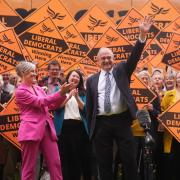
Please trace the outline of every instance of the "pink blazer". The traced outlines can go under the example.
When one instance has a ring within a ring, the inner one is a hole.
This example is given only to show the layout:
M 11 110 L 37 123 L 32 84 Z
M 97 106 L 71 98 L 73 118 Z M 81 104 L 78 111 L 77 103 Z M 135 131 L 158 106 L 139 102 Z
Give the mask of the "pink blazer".
M 53 121 L 51 116 L 49 112 L 49 109 L 57 109 L 66 98 L 66 96 L 61 96 L 59 92 L 54 93 L 56 94 L 51 95 L 47 95 L 41 87 L 34 85 L 34 90 L 31 90 L 27 85 L 23 84 L 21 84 L 16 90 L 15 92 L 16 102 L 20 109 L 20 119 L 21 121 L 18 133 L 18 138 L 19 142 L 23 141 L 32 140 L 41 140 L 44 134 L 45 130 L 46 122 L 49 124 L 50 128 L 51 136 L 52 140 L 57 140 Z

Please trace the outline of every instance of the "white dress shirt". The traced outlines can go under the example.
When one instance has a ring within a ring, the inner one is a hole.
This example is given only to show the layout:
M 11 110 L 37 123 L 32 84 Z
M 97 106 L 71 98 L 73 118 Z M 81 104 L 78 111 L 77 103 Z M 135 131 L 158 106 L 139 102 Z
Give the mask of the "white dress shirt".
M 106 77 L 105 75 L 106 73 L 107 72 L 101 69 L 100 76 L 99 75 L 98 90 L 98 115 L 107 115 L 118 114 L 124 112 L 126 109 L 127 111 L 127 106 L 122 97 L 119 89 L 116 84 L 115 79 L 112 73 L 113 67 L 110 72 L 109 70 L 109 75 L 111 83 L 110 101 L 111 103 L 111 110 L 108 114 L 104 111 L 104 107 L 105 91 Z
M 70 119 L 81 120 L 81 118 L 79 110 L 78 104 L 74 96 L 72 96 L 68 101 L 65 106 L 64 119 Z

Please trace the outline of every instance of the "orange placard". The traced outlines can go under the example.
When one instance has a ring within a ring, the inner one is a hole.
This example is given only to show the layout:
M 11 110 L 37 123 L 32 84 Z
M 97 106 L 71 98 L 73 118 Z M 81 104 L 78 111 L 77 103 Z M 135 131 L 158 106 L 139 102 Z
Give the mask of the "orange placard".
M 6 30 L 6 28 L 0 21 L 0 32 Z
M 146 55 L 142 57 L 138 63 L 138 65 L 136 66 L 140 67 L 144 67 L 144 65 L 145 65 L 151 61 L 152 59 L 156 60 L 156 58 L 160 52 L 161 54 L 163 49 L 161 46 L 157 41 L 155 38 L 153 41 L 152 40 L 148 46 L 146 46 L 146 47 L 142 54 L 144 54 Z
M 118 32 L 125 38 L 130 42 L 133 44 L 135 44 L 135 43 L 139 37 L 140 30 L 139 29 L 139 20 L 140 22 L 143 18 L 143 17 L 136 9 L 132 8 L 125 17 L 120 23 L 117 27 Z M 154 39 L 157 34 L 158 34 L 159 30 L 156 26 L 152 25 L 150 30 L 147 34 L 147 41 L 146 46 Z
M 172 33 L 180 33 L 180 17 L 179 17 L 172 22 L 158 34 L 156 38 L 159 43 L 161 44 L 164 49 L 166 49 L 169 43 L 172 36 Z
M 178 11 L 172 5 L 168 0 L 149 0 L 144 6 L 141 10 L 140 12 L 145 16 L 150 16 L 154 19 L 155 23 L 155 24 L 159 29 L 163 29 L 164 28 L 172 21 L 176 19 L 179 15 Z
M 85 78 L 90 77 L 88 76 L 92 75 L 96 73 L 100 70 L 99 66 L 96 65 L 90 58 L 86 57 L 84 58 L 79 62 L 75 64 L 71 67 L 65 71 L 65 73 L 66 75 L 69 71 L 74 70 L 76 69 L 81 71 Z
M 61 53 L 62 53 L 69 48 L 68 47 L 66 43 L 54 24 L 50 18 L 48 18 L 43 21 L 29 29 L 25 32 L 19 36 L 19 38 L 29 54 L 33 61 L 37 61 L 39 66 L 43 65 L 44 64 L 52 59 Z
M 9 30 L 1 31 L 0 34 L 0 73 L 1 73 L 12 70 L 18 63 L 20 61 L 24 60 L 24 58 L 22 54 L 22 52 L 18 43 L 18 39 L 17 39 L 15 34 L 13 30 L 11 29 L 7 29 Z
M 120 62 L 118 61 L 123 61 L 127 60 L 131 53 L 132 47 L 132 45 L 123 37 L 114 29 L 111 26 L 104 34 L 91 51 L 88 53 L 88 57 L 96 63 L 97 61 L 97 54 L 100 48 L 103 47 L 107 47 L 111 49 L 114 54 L 114 59 L 116 62 L 114 63 Z
M 156 97 L 155 93 L 151 90 L 142 82 L 136 77 L 137 76 L 133 74 L 131 78 L 130 89 L 131 87 L 132 94 L 137 105 L 139 109 L 141 109 L 146 105 L 149 103 L 151 103 Z
M 173 137 L 177 139 L 177 141 L 179 141 L 180 143 L 180 111 L 179 109 L 180 105 L 180 101 L 177 102 L 169 108 L 162 114 L 159 116 L 159 120 L 162 121 L 163 126 L 171 133 Z
M 10 7 L 5 0 L 1 0 L 0 3 L 0 21 L 4 26 L 9 27 L 13 27 L 22 20 L 22 19 L 15 10 Z
M 56 58 L 59 62 L 65 71 L 71 67 L 74 64 L 78 62 L 87 55 L 88 51 L 89 51 L 89 47 L 87 45 L 85 41 L 77 30 L 74 25 L 73 25 L 68 26 L 68 27 L 61 31 L 61 34 L 67 43 L 69 47 L 69 49 L 63 53 L 61 54 Z
M 40 22 L 47 18 L 48 17 L 50 17 L 54 23 L 58 28 L 58 29 L 62 29 L 75 22 L 74 21 L 74 20 L 68 11 L 60 0 L 50 0 L 45 4 L 35 11 L 21 22 L 15 27 L 15 31 L 18 35 L 25 31 L 35 24 Z
M 115 25 L 111 20 L 105 13 L 105 12 L 96 5 L 95 5 L 87 11 L 85 15 L 77 22 L 76 26 L 78 30 L 82 35 L 85 40 L 90 47 L 94 47 L 92 46 L 99 40 L 103 33 L 107 31 L 107 30 L 110 26 L 114 28 L 115 26 Z
M 65 75 L 67 75 L 69 71 L 74 70 L 79 70 L 83 73 L 81 74 L 85 74 L 83 70 L 81 68 L 79 64 L 79 62 L 76 63 L 68 69 L 65 71 Z
M 172 36 L 171 40 L 169 44 L 163 57 L 162 62 L 173 67 L 173 68 L 177 68 L 175 69 L 180 70 L 180 34 L 175 34 L 175 32 Z
M 37 66 L 38 68 L 37 67 L 38 80 L 42 80 L 43 78 L 48 76 L 48 71 L 47 67 L 49 62 L 47 63 L 46 63 L 39 67 L 39 65 Z
M 1 112 L 0 113 L 0 131 L 1 135 L 17 147 L 20 148 L 20 145 L 17 139 L 19 126 L 20 124 L 19 108 L 17 106 L 15 102 L 15 98 L 13 96 L 10 101 L 8 103 L 5 109 Z
M 98 72 L 100 69 L 90 58 L 86 57 L 87 58 L 84 58 L 81 60 L 79 64 L 80 68 L 84 73 L 86 77 L 87 77 Z

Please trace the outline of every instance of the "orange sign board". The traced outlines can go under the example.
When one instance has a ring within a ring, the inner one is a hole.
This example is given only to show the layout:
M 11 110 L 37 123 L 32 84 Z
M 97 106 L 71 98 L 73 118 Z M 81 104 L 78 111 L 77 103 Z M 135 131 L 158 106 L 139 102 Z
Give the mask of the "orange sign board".
M 81 58 L 80 62 L 79 62 L 75 64 L 67 70 L 66 71 L 65 73 L 67 74 L 70 70 L 74 70 L 77 69 L 81 71 L 85 77 L 87 77 L 98 72 L 100 69 L 90 58 L 86 57 L 82 59 Z
M 75 22 L 74 21 L 74 20 L 68 11 L 60 0 L 50 0 L 45 4 L 35 11 L 21 22 L 15 27 L 15 31 L 18 35 L 30 28 L 32 26 L 42 21 L 48 17 L 50 17 L 54 23 L 58 28 L 58 29 L 62 29 Z
M 13 30 L 11 29 L 7 29 L 9 30 L 1 31 L 0 34 L 0 73 L 1 73 L 12 70 L 18 63 L 20 61 L 24 60 L 24 58 L 22 54 L 22 52 L 18 43 L 18 39 L 17 39 L 15 34 Z
M 6 1 L 2 0 L 0 2 L 0 22 L 5 26 L 9 27 L 13 27 L 23 19 L 17 14 L 19 13 L 15 13 L 17 12 L 9 6 Z
M 87 75 L 87 77 L 98 72 L 100 69 L 90 58 L 86 57 L 87 58 L 83 58 L 80 62 L 79 65 L 81 69 L 85 74 L 86 77 Z
M 16 104 L 15 102 L 15 98 L 13 96 L 12 98 L 8 103 L 5 109 L 1 112 L 0 113 L 0 132 L 2 136 L 12 143 L 17 147 L 20 148 L 20 145 L 17 139 L 18 131 L 20 123 L 19 109 Z
M 133 74 L 131 78 L 130 89 L 131 87 L 132 94 L 137 105 L 139 109 L 141 109 L 146 105 L 149 103 L 151 103 L 156 97 L 155 93 L 149 89 L 146 85 L 137 78 L 136 75 Z
M 68 47 L 63 38 L 50 18 L 48 18 L 43 21 L 29 29 L 25 32 L 19 36 L 19 38 L 26 49 L 30 56 L 33 60 L 38 62 L 39 66 L 40 66 L 49 61 L 61 53 L 62 53 L 68 49 Z
M 167 130 L 180 142 L 180 111 L 179 109 L 180 105 L 180 101 L 177 102 L 172 106 L 166 110 L 163 114 L 161 114 L 159 118 L 162 122 L 162 123 Z
M 163 57 L 162 62 L 173 67 L 173 68 L 177 68 L 175 69 L 180 70 L 180 34 L 175 34 L 175 32 L 172 36 L 171 40 L 169 44 Z
M 6 30 L 6 28 L 0 21 L 0 32 Z
M 156 26 L 160 29 L 161 29 L 165 28 L 168 24 L 179 16 L 179 14 L 177 10 L 172 5 L 168 0 L 149 0 L 140 11 L 144 16 L 150 16 L 154 19 L 155 23 Z
M 159 43 L 158 43 L 156 39 L 153 40 L 153 42 L 152 40 L 148 46 L 147 45 L 144 51 L 143 52 L 144 55 L 146 53 L 147 55 L 145 57 L 141 58 L 139 62 L 138 63 L 138 67 L 144 67 L 144 65 L 145 65 L 151 61 L 153 58 L 155 61 L 159 53 L 162 53 L 162 49 L 163 49 Z
M 38 80 L 42 80 L 43 78 L 48 76 L 48 71 L 47 67 L 49 62 L 47 63 L 46 63 L 39 67 L 39 65 L 36 67 L 38 67 L 37 72 L 38 76 Z
M 61 31 L 61 34 L 67 43 L 69 47 L 70 48 L 63 53 L 62 53 L 56 58 L 59 62 L 65 71 L 69 68 L 74 64 L 78 62 L 87 55 L 88 51 L 89 51 L 89 47 L 87 45 L 85 41 L 82 37 L 80 33 L 79 33 L 74 25 L 72 25 L 68 26 L 68 27 Z
M 156 38 L 159 43 L 161 44 L 164 49 L 166 49 L 169 43 L 172 36 L 172 33 L 180 33 L 180 17 L 179 17 L 172 22 L 158 34 Z
M 139 21 L 143 20 L 143 17 L 136 9 L 132 8 L 127 14 L 123 20 L 120 23 L 117 27 L 118 32 L 125 38 L 130 42 L 133 44 L 135 44 L 135 43 L 139 37 L 140 30 L 139 27 Z M 147 41 L 146 45 L 148 45 L 155 37 L 159 31 L 159 29 L 155 26 L 153 24 L 150 30 L 147 34 Z
M 132 47 L 132 45 L 123 37 L 114 29 L 111 26 L 104 34 L 94 47 L 91 50 L 88 54 L 88 57 L 96 63 L 97 61 L 97 54 L 100 48 L 103 47 L 107 47 L 111 49 L 114 54 L 114 59 L 116 62 L 123 61 L 127 60 L 131 53 Z
M 115 27 L 115 25 L 111 20 L 105 13 L 105 12 L 96 5 L 95 5 L 87 11 L 85 15 L 81 18 L 80 19 L 76 24 L 76 26 L 78 30 L 82 35 L 85 40 L 90 47 L 91 47 L 99 40 L 103 33 L 107 31 L 107 30 L 111 25 L 111 27 Z

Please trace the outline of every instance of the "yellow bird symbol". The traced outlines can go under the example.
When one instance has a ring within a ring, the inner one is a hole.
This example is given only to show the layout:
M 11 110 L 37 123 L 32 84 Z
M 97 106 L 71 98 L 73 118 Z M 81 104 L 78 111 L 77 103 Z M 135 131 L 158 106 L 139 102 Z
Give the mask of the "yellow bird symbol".
M 42 28 L 40 31 L 43 35 L 45 32 L 53 32 L 54 30 L 48 27 L 43 23 Z
M 152 3 L 151 4 L 151 9 L 153 13 L 151 14 L 152 13 L 147 14 L 153 18 L 156 18 L 154 17 L 160 14 L 167 14 L 169 12 L 170 8 L 169 9 L 165 9 L 161 7 L 159 7 L 156 5 Z
M 131 26 L 136 22 L 137 22 L 141 19 L 139 18 L 132 18 L 134 17 L 129 16 L 129 21 L 131 22 L 127 23 Z
M 66 15 L 62 15 L 59 13 L 57 13 L 54 11 L 48 6 L 47 11 L 50 17 L 53 19 L 63 20 L 64 19 Z
M 105 42 L 108 46 L 109 45 L 114 41 L 116 41 L 120 38 L 116 37 L 112 37 L 108 35 L 106 35 L 106 37 L 107 41 Z
M 6 34 L 5 33 L 2 37 L 2 39 L 0 39 L 0 43 L 5 44 L 3 43 L 13 44 L 14 42 L 10 39 L 8 38 Z
M 107 21 L 98 20 L 92 16 L 90 14 L 89 16 L 89 20 L 91 24 L 91 25 L 88 26 L 88 27 L 92 32 L 96 27 L 101 26 L 99 27 L 104 27 L 107 23 Z
M 64 36 L 66 40 L 67 39 L 74 38 L 78 37 L 67 30 L 66 32 L 66 36 Z

